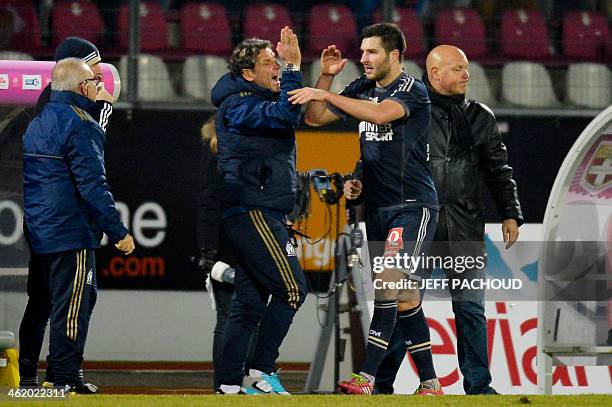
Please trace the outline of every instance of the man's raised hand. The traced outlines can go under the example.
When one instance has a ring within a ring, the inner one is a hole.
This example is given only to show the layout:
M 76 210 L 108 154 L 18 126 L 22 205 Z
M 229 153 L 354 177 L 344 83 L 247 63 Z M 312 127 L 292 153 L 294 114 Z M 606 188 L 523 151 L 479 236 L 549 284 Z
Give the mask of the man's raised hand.
M 281 36 L 280 40 L 277 44 L 276 50 L 280 58 L 287 64 L 291 63 L 297 66 L 301 65 L 301 53 L 298 42 L 297 35 L 293 33 L 292 29 L 286 26 L 281 30 Z
M 331 45 L 324 49 L 321 56 L 321 61 L 320 74 L 323 75 L 334 76 L 341 72 L 349 59 L 343 59 L 342 56 L 341 51 L 337 49 L 335 45 Z

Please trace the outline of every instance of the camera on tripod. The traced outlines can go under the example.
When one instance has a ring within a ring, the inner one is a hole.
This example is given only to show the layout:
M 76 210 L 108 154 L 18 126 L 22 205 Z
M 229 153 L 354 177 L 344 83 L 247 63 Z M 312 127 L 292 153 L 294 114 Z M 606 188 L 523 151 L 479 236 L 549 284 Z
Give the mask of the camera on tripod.
M 308 173 L 313 186 L 318 195 L 320 200 L 325 203 L 331 205 L 337 204 L 343 195 L 344 178 L 340 173 L 336 172 L 328 175 L 326 169 L 313 169 Z
M 309 216 L 310 200 L 310 185 L 312 184 L 313 188 L 319 197 L 320 201 L 328 205 L 334 205 L 338 204 L 343 195 L 344 182 L 357 177 L 352 173 L 344 175 L 337 172 L 330 174 L 324 169 L 314 169 L 303 172 L 298 171 L 297 176 L 297 190 L 296 203 L 292 212 L 288 217 L 291 221 L 300 220 Z

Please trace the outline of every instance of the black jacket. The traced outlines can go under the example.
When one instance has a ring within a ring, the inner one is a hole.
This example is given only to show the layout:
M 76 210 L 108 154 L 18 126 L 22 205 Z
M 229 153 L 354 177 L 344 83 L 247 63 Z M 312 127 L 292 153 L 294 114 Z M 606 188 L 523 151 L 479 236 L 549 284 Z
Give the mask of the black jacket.
M 489 190 L 502 220 L 515 218 L 519 226 L 524 222 L 518 197 L 517 186 L 512 177 L 512 169 L 507 163 L 508 155 L 492 111 L 485 105 L 473 100 L 464 100 L 459 105 L 471 130 L 471 140 L 466 142 L 457 135 L 457 124 L 453 123 L 452 114 L 432 97 L 432 126 L 430 144 L 430 164 L 441 208 L 446 214 L 446 225 L 439 224 L 438 228 L 446 226 L 448 231 L 448 240 L 453 241 L 482 241 L 484 237 L 484 199 L 485 187 Z M 433 91 L 428 83 L 428 91 L 431 97 Z
M 217 156 L 210 150 L 210 142 L 206 141 L 203 146 L 200 167 L 200 174 L 198 190 L 197 207 L 197 233 L 198 247 L 206 251 L 218 250 L 219 233 L 222 214 L 221 199 L 220 199 L 223 186 L 223 181 L 217 163 Z
M 200 167 L 200 175 L 198 187 L 197 206 L 197 238 L 198 246 L 202 253 L 214 253 L 214 261 L 220 260 L 226 263 L 234 263 L 235 259 L 229 246 L 220 234 L 220 227 L 222 219 L 223 207 L 221 198 L 221 194 L 223 189 L 223 179 L 218 166 L 217 154 L 212 152 L 210 146 L 210 141 L 206 141 L 203 145 Z

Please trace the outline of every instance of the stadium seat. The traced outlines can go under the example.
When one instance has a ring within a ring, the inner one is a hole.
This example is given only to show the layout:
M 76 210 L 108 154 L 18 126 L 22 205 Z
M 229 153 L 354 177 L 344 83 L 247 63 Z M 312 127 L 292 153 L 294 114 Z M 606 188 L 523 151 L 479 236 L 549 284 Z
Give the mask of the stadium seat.
M 203 3 L 190 3 L 183 5 L 180 11 L 181 19 L 181 31 L 183 48 L 187 51 L 219 55 L 226 55 L 232 50 L 231 33 L 230 24 L 224 7 L 218 3 L 214 2 L 207 2 Z
M 503 99 L 512 104 L 524 107 L 537 108 L 557 107 L 559 103 L 554 93 L 551 78 L 548 72 L 542 64 L 533 62 L 511 62 L 504 65 L 502 72 L 502 91 Z
M 467 98 L 481 102 L 492 107 L 497 105 L 497 102 L 493 95 L 490 84 L 483 67 L 479 64 L 473 61 L 469 63 L 469 72 L 470 76 L 468 89 L 466 94 Z
M 162 59 L 156 56 L 147 54 L 140 54 L 138 58 L 138 99 L 142 101 L 171 101 L 176 99 L 169 74 L 166 66 Z M 122 56 L 120 62 L 120 76 L 123 88 L 128 89 L 127 66 L 127 56 Z
M 218 56 L 206 55 L 208 56 L 191 56 L 187 58 L 183 66 L 183 93 L 194 98 L 202 100 L 211 104 L 211 90 L 220 77 L 228 72 L 226 60 Z
M 87 1 L 65 1 L 56 3 L 52 11 L 53 46 L 57 47 L 65 37 L 75 35 L 86 39 L 98 45 L 104 33 L 104 25 L 98 9 L 95 3 Z
M 335 44 L 344 56 L 351 57 L 357 56 L 359 48 L 357 41 L 357 30 L 354 18 L 349 8 L 341 5 L 321 4 L 313 6 L 309 14 L 308 33 L 308 45 L 304 56 L 308 59 L 312 58 L 316 59 L 320 57 L 322 50 L 330 45 Z
M 551 56 L 551 50 L 547 28 L 545 19 L 539 10 L 531 9 L 514 9 L 512 10 L 507 10 L 503 13 L 501 23 L 501 43 L 502 55 L 506 57 L 524 59 L 543 59 Z
M 455 8 L 440 11 L 436 17 L 435 24 L 435 39 L 437 44 L 448 44 L 456 46 L 460 48 L 468 55 L 470 59 L 481 57 L 488 53 L 488 48 L 486 42 L 486 38 L 485 27 L 481 18 L 475 9 L 467 8 Z
M 140 50 L 144 52 L 160 51 L 168 48 L 168 32 L 165 14 L 163 9 L 157 2 L 151 1 L 144 1 L 140 3 Z M 119 46 L 124 49 L 128 47 L 129 43 L 129 4 L 122 4 L 119 8 L 118 26 Z
M 563 52 L 565 56 L 572 58 L 586 60 L 595 60 L 602 59 L 606 52 L 606 48 L 610 41 L 610 34 L 606 17 L 598 12 L 577 11 L 566 13 L 563 22 Z
M 567 73 L 566 85 L 568 101 L 577 105 L 592 108 L 604 108 L 612 104 L 612 75 L 609 68 L 603 64 L 587 63 L 574 63 L 569 66 Z
M 251 4 L 246 9 L 243 25 L 244 27 L 243 38 L 255 37 L 270 40 L 276 42 L 279 37 L 280 30 L 285 26 L 294 27 L 291 18 L 287 9 L 284 5 L 278 4 Z
M 13 16 L 13 32 L 11 49 L 22 51 L 27 51 L 38 50 L 41 46 L 41 35 L 38 14 L 32 0 L 0 0 L 0 9 L 8 10 Z
M 362 75 L 363 73 L 357 66 L 353 61 L 349 60 L 346 65 L 340 74 L 336 75 L 332 84 L 331 91 L 337 93 L 343 90 L 348 84 Z M 312 61 L 310 74 L 312 86 L 315 86 L 318 79 L 320 75 L 320 59 Z
M 412 61 L 407 60 L 403 60 L 402 66 L 405 72 L 414 77 L 420 80 L 422 79 L 424 71 L 423 70 L 419 65 Z
M 404 55 L 409 58 L 423 56 L 425 51 L 424 46 L 424 42 L 422 26 L 414 9 L 410 8 L 395 7 L 393 11 L 393 18 L 392 22 L 398 25 L 406 37 L 407 47 Z M 374 12 L 373 22 L 376 23 L 383 22 L 383 18 L 382 11 L 379 9 Z
M 14 60 L 31 61 L 35 59 L 30 55 L 25 53 L 24 53 L 13 51 L 0 51 L 0 60 Z

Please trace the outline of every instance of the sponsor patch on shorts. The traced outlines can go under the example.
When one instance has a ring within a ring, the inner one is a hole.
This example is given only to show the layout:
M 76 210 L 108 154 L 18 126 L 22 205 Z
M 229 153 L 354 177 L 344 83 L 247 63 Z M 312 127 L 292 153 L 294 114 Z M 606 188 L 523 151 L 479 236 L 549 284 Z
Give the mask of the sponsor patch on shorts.
M 385 243 L 385 247 L 384 256 L 395 256 L 403 247 L 403 227 L 396 227 L 398 228 L 393 228 L 389 230 L 387 238 Z

